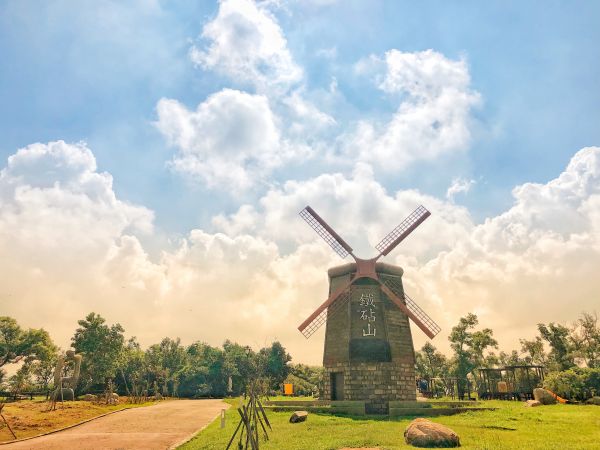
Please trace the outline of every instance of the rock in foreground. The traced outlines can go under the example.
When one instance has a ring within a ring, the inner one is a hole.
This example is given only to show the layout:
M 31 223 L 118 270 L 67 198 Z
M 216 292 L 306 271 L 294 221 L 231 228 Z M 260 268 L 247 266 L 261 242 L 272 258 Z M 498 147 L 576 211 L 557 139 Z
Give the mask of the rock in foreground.
M 417 418 L 410 423 L 404 433 L 406 443 L 415 447 L 430 448 L 441 448 L 460 447 L 460 443 L 459 436 L 451 429 L 440 424 L 432 422 L 423 418 Z
M 527 400 L 525 406 L 530 407 L 534 407 L 541 406 L 542 404 L 542 403 L 536 400 Z
M 308 416 L 308 412 L 306 411 L 295 411 L 292 415 L 289 420 L 290 423 L 295 423 L 302 422 L 306 421 L 306 420 Z
M 539 401 L 542 405 L 549 405 L 556 404 L 557 402 L 556 398 L 548 391 L 546 389 L 540 388 L 535 388 L 533 391 L 533 395 L 535 400 Z
M 591 398 L 586 401 L 587 404 L 597 405 L 600 406 L 600 397 L 598 396 L 596 396 Z

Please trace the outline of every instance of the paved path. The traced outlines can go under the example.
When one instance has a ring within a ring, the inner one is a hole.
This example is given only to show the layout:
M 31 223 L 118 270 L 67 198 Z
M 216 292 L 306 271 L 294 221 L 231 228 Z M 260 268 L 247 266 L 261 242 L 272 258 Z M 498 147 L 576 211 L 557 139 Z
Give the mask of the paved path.
M 0 447 L 1 450 L 32 449 L 62 450 L 66 449 L 89 450 L 159 449 L 164 450 L 182 441 L 195 432 L 209 424 L 219 415 L 221 410 L 230 406 L 220 400 L 175 400 L 162 402 L 152 406 L 129 409 L 102 417 L 76 427 L 45 436 L 11 444 Z

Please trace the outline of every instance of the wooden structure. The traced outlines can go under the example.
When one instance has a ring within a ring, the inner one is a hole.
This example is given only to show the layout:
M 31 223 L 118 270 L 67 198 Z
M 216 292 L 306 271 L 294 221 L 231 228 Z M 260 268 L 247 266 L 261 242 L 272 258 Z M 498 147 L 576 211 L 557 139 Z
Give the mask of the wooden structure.
M 478 395 L 480 399 L 523 400 L 533 399 L 533 389 L 541 386 L 544 379 L 544 367 L 537 365 L 513 365 L 500 368 L 479 368 L 472 372 L 476 378 Z
M 235 447 L 240 450 L 258 450 L 260 443 L 260 434 L 262 434 L 265 440 L 269 439 L 266 427 L 272 429 L 259 397 L 261 390 L 260 383 L 255 381 L 251 381 L 246 390 L 246 402 L 237 409 L 241 418 L 225 450 L 229 450 L 237 435 L 238 441 Z

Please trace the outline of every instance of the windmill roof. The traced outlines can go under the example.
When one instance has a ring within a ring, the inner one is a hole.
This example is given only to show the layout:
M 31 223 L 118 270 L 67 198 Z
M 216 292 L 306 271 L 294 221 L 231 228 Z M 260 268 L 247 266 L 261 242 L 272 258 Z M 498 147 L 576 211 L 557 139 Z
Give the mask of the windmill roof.
M 350 263 L 339 266 L 333 267 L 328 270 L 328 274 L 330 278 L 345 275 L 356 271 L 356 263 Z M 401 267 L 381 262 L 376 262 L 376 271 L 379 273 L 401 276 L 403 275 L 403 270 Z

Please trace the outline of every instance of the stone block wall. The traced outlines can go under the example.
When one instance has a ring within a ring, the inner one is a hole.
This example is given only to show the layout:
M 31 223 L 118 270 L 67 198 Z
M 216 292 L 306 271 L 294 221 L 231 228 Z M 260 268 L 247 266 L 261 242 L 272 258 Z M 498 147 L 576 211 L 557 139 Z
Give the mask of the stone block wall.
M 376 284 L 370 280 L 359 280 L 356 284 L 356 289 L 346 308 L 327 319 L 324 355 L 325 379 L 325 399 L 332 399 L 331 384 L 331 373 L 342 372 L 344 381 L 343 392 L 343 400 L 352 401 L 366 401 L 366 413 L 388 414 L 388 401 L 416 401 L 415 370 L 415 359 L 409 320 L 407 316 L 382 293 Z M 360 338 L 361 321 L 356 319 L 359 299 L 361 292 L 373 292 L 377 307 L 377 320 L 372 323 L 377 324 L 377 337 L 385 340 L 389 345 L 391 356 L 387 361 L 374 361 L 366 355 L 353 357 L 349 351 L 351 339 Z M 331 292 L 349 281 L 355 269 L 354 263 L 329 270 Z M 401 278 L 403 269 L 378 262 L 377 271 L 381 280 L 392 279 L 402 288 Z
M 327 399 L 331 398 L 331 373 L 338 372 L 344 372 L 344 400 L 360 400 L 366 402 L 366 413 L 371 414 L 388 414 L 388 401 L 416 401 L 415 373 L 414 364 L 402 363 L 338 363 L 331 366 L 325 367 L 324 394 Z

